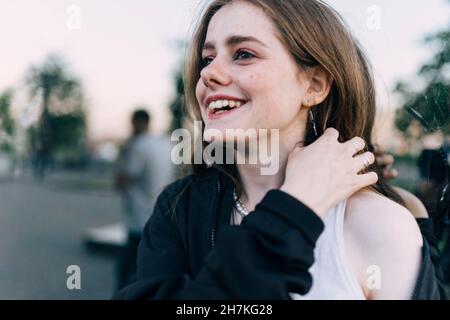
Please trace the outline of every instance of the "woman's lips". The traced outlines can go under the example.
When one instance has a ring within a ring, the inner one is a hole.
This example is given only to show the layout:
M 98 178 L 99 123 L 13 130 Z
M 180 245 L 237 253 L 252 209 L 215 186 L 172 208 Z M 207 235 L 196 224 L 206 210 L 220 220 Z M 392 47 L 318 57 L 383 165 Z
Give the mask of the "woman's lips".
M 229 110 L 220 110 L 215 112 L 211 110 L 208 110 L 208 119 L 211 120 L 216 120 L 228 115 L 246 106 L 246 103 L 245 103 L 239 107 L 236 107 Z

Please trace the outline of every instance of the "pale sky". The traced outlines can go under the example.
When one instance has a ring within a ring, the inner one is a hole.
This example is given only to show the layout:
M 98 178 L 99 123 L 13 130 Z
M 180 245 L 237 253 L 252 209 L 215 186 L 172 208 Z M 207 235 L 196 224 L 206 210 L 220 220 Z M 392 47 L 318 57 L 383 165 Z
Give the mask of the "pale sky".
M 167 125 L 167 107 L 174 93 L 173 74 L 178 69 L 184 53 L 175 47 L 176 42 L 187 38 L 199 10 L 199 0 L 72 0 L 0 0 L 0 92 L 9 87 L 16 89 L 18 96 L 14 102 L 17 115 L 26 105 L 23 77 L 30 65 L 42 62 L 49 53 L 58 53 L 64 57 L 70 68 L 83 82 L 88 104 L 90 136 L 95 139 L 110 138 L 122 138 L 128 134 L 129 115 L 135 105 L 144 103 L 150 106 L 155 118 L 154 124 L 159 132 Z M 365 47 L 374 66 L 381 90 L 389 97 L 388 93 L 397 79 L 411 79 L 419 66 L 431 56 L 432 50 L 421 43 L 424 36 L 448 26 L 450 22 L 450 3 L 446 0 L 409 1 L 405 0 L 329 0 L 328 2 L 342 14 Z M 72 29 L 67 26 L 71 12 L 67 11 L 73 4 L 80 9 L 80 29 Z M 380 29 L 370 28 L 367 24 L 374 12 L 369 10 L 374 4 L 380 13 Z

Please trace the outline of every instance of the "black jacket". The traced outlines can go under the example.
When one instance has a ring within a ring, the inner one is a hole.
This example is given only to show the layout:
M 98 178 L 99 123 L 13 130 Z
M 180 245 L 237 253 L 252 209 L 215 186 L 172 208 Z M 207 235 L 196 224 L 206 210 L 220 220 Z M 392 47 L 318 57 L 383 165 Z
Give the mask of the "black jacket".
M 168 186 L 159 196 L 152 215 L 145 228 L 138 252 L 138 268 L 137 281 L 119 292 L 114 298 L 119 299 L 290 299 L 288 292 L 307 293 L 312 285 L 312 278 L 308 270 L 314 262 L 314 250 L 316 241 L 324 229 L 323 221 L 310 209 L 288 194 L 278 190 L 270 190 L 252 213 L 245 217 L 239 226 L 230 225 L 233 198 L 232 196 L 233 186 L 230 180 L 216 169 L 211 168 L 199 175 L 192 175 L 179 180 Z M 412 299 L 441 299 L 442 293 L 439 289 L 439 280 L 434 267 L 428 242 L 425 237 L 423 249 L 423 258 L 420 273 Z

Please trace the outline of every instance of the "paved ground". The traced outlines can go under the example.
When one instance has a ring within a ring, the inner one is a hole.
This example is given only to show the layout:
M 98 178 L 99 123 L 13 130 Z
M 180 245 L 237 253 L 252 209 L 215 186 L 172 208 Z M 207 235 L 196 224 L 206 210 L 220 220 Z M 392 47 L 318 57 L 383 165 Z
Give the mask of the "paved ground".
M 108 299 L 113 292 L 114 282 L 114 256 L 109 253 L 91 252 L 82 243 L 82 235 L 87 229 L 106 225 L 120 221 L 120 200 L 112 194 L 102 193 L 92 193 L 80 190 L 67 189 L 47 183 L 39 185 L 30 178 L 18 181 L 0 183 L 0 299 Z M 66 268 L 70 265 L 78 265 L 81 269 L 81 290 L 68 290 L 66 286 Z

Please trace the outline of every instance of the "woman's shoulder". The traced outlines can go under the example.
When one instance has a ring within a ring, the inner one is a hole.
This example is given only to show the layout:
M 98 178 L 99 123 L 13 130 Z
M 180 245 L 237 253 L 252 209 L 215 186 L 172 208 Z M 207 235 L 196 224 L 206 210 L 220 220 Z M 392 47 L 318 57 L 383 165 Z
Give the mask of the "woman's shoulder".
M 396 241 L 396 243 L 404 242 L 422 244 L 422 239 L 420 230 L 411 212 L 406 208 L 392 200 L 384 196 L 371 191 L 364 190 L 356 193 L 347 200 L 347 204 L 345 216 L 345 222 L 347 230 L 355 234 L 356 237 L 372 245 L 385 244 L 389 240 Z
M 405 203 L 405 205 L 410 212 L 411 212 L 416 219 L 419 218 L 428 218 L 429 216 L 427 210 L 421 200 L 416 197 L 415 195 L 408 191 L 399 187 L 393 187 L 395 190 L 401 197 Z
M 361 191 L 348 198 L 344 221 L 346 245 L 351 249 L 350 256 L 356 263 L 356 271 L 361 284 L 364 288 L 367 296 L 372 299 L 410 299 L 417 277 L 421 259 L 421 251 L 423 244 L 423 239 L 419 228 L 412 214 L 403 206 L 383 196 L 371 191 Z M 382 274 L 382 286 L 380 290 L 373 290 L 367 287 L 368 266 L 376 265 Z

